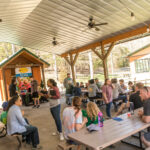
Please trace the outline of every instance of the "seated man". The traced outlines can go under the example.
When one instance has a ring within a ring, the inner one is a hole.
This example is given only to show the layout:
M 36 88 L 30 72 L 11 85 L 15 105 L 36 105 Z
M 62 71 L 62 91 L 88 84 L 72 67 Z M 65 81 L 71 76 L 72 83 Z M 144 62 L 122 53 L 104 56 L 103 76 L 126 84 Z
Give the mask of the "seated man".
M 73 90 L 73 95 L 75 96 L 79 96 L 80 97 L 82 93 L 81 94 L 81 89 L 79 85 L 79 82 L 77 82 L 76 85 Z
M 22 101 L 20 97 L 19 96 L 16 96 L 12 97 L 9 101 L 9 103 L 7 109 L 8 113 L 7 118 L 7 134 L 10 135 L 16 134 L 20 134 L 24 137 L 26 137 L 26 142 L 28 143 L 32 142 L 32 148 L 33 150 L 40 149 L 41 149 L 41 146 L 39 146 L 39 141 L 40 143 L 39 138 L 38 129 L 34 126 L 29 125 L 23 117 L 23 115 L 20 108 L 22 105 Z
M 150 123 L 150 87 L 143 87 L 140 91 L 140 96 L 143 101 L 143 111 L 141 110 L 139 110 L 138 114 L 141 119 L 144 123 Z M 146 147 L 150 147 L 150 132 L 146 133 L 141 137 L 142 141 L 145 145 Z
M 127 103 L 123 103 L 116 114 L 116 115 L 120 115 L 118 114 L 122 113 L 122 112 L 126 107 L 128 109 L 130 107 L 130 103 L 132 102 L 134 106 L 134 109 L 137 109 L 143 106 L 143 103 L 140 96 L 140 89 L 143 88 L 143 83 L 137 83 L 135 87 L 135 90 L 136 92 L 130 95 L 129 101 Z
M 3 102 L 2 107 L 3 107 L 3 111 L 0 117 L 0 121 L 4 124 L 6 125 L 7 123 L 7 112 L 8 102 Z

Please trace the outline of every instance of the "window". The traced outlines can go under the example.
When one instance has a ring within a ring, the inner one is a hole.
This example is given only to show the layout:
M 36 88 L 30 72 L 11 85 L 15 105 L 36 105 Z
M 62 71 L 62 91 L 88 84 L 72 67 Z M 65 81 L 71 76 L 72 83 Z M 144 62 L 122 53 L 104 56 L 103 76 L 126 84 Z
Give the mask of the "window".
M 138 73 L 149 72 L 150 70 L 150 58 L 147 58 L 145 59 L 136 60 L 135 63 L 135 67 L 136 73 Z

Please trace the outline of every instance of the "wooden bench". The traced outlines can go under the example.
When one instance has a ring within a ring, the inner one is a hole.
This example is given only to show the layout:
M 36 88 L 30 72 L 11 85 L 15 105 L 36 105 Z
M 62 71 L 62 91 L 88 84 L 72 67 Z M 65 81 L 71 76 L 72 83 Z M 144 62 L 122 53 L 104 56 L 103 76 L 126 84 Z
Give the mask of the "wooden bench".
M 75 145 L 71 145 L 65 142 L 61 143 L 60 142 L 57 146 L 57 150 L 73 150 L 71 149 L 75 147 Z
M 19 137 L 21 135 L 17 133 L 15 134 L 10 135 L 13 137 L 17 137 L 16 138 L 18 142 L 18 145 L 17 150 L 21 150 L 20 149 L 22 145 L 22 142 Z

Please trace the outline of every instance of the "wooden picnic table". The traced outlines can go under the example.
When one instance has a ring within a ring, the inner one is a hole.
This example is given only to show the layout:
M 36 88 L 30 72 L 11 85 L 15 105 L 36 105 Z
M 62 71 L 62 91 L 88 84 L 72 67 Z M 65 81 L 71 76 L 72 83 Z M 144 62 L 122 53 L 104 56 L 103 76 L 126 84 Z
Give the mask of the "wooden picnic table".
M 99 131 L 95 131 L 90 133 L 86 128 L 84 128 L 77 132 L 73 133 L 68 136 L 69 138 L 70 139 L 80 144 L 82 144 L 89 148 L 92 148 L 92 150 L 100 150 L 120 141 L 134 134 L 139 132 L 144 129 L 149 127 L 150 125 L 149 123 L 143 123 L 139 117 L 138 118 L 138 114 L 137 114 L 139 109 L 134 111 L 136 112 L 130 117 L 127 116 L 127 113 L 119 116 L 119 117 L 123 119 L 123 120 L 119 122 L 112 119 L 104 121 L 104 125 Z

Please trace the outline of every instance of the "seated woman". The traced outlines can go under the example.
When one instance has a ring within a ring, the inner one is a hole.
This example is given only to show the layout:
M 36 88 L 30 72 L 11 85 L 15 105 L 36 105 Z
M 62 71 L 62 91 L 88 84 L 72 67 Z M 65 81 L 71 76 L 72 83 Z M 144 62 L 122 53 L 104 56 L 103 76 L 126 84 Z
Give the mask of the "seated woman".
M 27 123 L 23 117 L 22 114 L 20 107 L 22 105 L 22 101 L 20 97 L 19 96 L 15 96 L 11 98 L 8 104 L 7 111 L 8 111 L 7 120 L 7 131 L 8 135 L 19 134 L 24 135 L 22 136 L 26 136 L 26 140 L 29 144 L 31 139 L 32 145 L 33 146 L 32 149 L 34 149 L 32 150 L 41 149 L 41 146 L 37 145 L 39 144 L 39 140 L 38 129 L 35 127 L 28 124 Z
M 88 122 L 87 121 L 86 126 L 89 126 L 91 124 L 98 124 L 99 118 L 98 119 L 99 115 L 101 119 L 103 119 L 103 115 L 99 108 L 97 106 L 94 102 L 88 102 L 86 110 L 82 110 L 83 117 L 86 118 L 87 118 Z
M 75 132 L 79 130 L 86 124 L 87 120 L 85 117 L 83 121 L 82 119 L 81 104 L 82 104 L 81 100 L 82 99 L 78 97 L 74 97 L 73 100 L 72 106 L 70 107 L 65 108 L 63 112 L 63 118 L 64 134 L 65 138 L 69 144 L 76 144 L 76 143 L 68 139 L 68 134 Z M 80 146 L 78 146 L 77 149 L 78 150 L 80 149 Z

